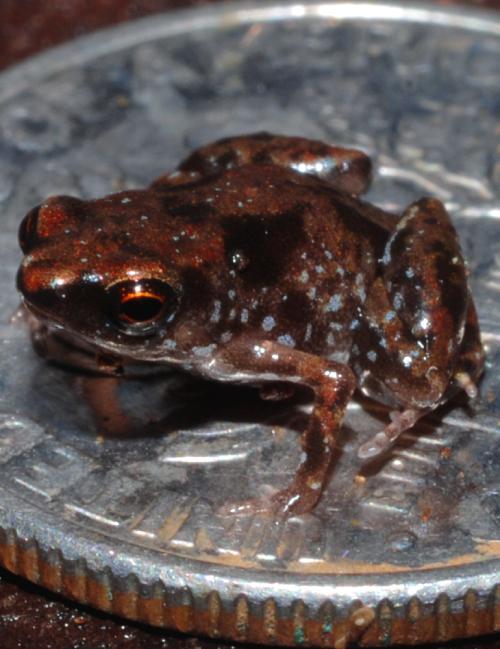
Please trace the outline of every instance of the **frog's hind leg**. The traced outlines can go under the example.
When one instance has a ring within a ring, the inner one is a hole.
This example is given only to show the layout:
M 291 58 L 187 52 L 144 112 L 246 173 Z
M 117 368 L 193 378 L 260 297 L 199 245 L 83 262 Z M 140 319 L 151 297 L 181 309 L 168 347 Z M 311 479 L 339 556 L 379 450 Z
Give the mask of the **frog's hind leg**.
M 353 195 L 358 195 L 365 192 L 370 184 L 372 167 L 370 157 L 358 150 L 331 146 L 318 140 L 296 137 L 276 135 L 262 132 L 222 139 L 195 150 L 178 166 L 178 171 L 166 178 L 170 178 L 175 182 L 187 177 L 195 178 L 211 175 L 229 169 L 251 164 L 276 165 L 321 178 L 335 188 Z M 163 180 L 158 178 L 157 184 Z
M 455 230 L 443 205 L 435 199 L 422 199 L 408 208 L 387 244 L 381 264 L 381 274 L 371 287 L 364 309 L 364 315 L 353 346 L 353 365 L 360 377 L 360 386 L 365 393 L 394 407 L 389 426 L 360 448 L 359 454 L 363 459 L 373 457 L 386 450 L 402 432 L 412 427 L 418 419 L 445 401 L 461 388 L 471 396 L 475 395 L 475 384 L 481 373 L 484 360 L 474 306 L 467 287 L 466 270 Z

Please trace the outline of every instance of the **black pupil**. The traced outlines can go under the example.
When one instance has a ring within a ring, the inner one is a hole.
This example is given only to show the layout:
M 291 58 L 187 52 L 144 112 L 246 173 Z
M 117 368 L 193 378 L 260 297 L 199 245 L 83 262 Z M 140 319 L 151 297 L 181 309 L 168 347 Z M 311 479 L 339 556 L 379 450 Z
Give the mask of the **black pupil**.
M 141 323 L 150 321 L 156 318 L 161 312 L 163 305 L 163 301 L 157 297 L 137 297 L 129 299 L 121 303 L 121 315 L 128 321 L 136 323 Z

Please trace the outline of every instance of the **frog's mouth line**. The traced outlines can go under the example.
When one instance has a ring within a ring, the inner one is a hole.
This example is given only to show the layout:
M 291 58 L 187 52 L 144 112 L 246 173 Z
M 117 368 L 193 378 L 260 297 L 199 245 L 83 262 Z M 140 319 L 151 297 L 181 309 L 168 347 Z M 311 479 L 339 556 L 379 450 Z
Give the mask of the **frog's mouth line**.
M 95 362 L 94 369 L 97 373 L 129 376 L 153 374 L 167 371 L 164 359 L 164 350 L 159 346 L 155 349 L 149 348 L 145 345 L 139 345 L 135 348 L 131 348 L 129 340 L 122 344 L 104 340 L 100 338 L 96 341 L 97 336 L 90 336 L 80 332 L 72 331 L 70 327 L 57 322 L 53 315 L 49 315 L 41 309 L 23 298 L 28 324 L 33 332 L 39 331 L 42 336 L 53 338 L 60 347 L 61 355 L 66 348 L 83 359 L 93 359 L 106 358 L 106 362 L 101 371 Z M 78 367 L 79 363 L 67 363 L 59 359 L 53 359 L 63 365 Z M 173 359 L 169 359 L 168 365 L 172 366 L 183 361 Z M 85 367 L 89 363 L 81 363 Z M 123 368 L 117 371 L 117 367 Z

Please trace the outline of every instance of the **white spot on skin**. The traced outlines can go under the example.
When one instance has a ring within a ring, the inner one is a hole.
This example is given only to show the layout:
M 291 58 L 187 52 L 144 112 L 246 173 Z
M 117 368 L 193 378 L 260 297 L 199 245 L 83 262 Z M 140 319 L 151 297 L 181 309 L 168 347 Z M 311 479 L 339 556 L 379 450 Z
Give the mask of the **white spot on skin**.
M 388 244 L 384 250 L 384 254 L 381 260 L 382 264 L 386 265 L 387 266 L 391 262 L 390 245 Z
M 336 312 L 341 308 L 343 301 L 341 296 L 337 294 L 334 294 L 330 299 L 324 310 L 326 311 L 324 312 Z
M 291 347 L 295 347 L 295 341 L 291 335 L 290 334 L 286 334 L 278 337 L 277 340 L 279 343 L 285 346 Z
M 267 316 L 263 319 L 262 324 L 262 329 L 267 332 L 271 331 L 275 326 L 277 324 L 272 316 Z
M 362 302 L 364 302 L 366 298 L 366 294 L 364 280 L 364 276 L 360 273 L 359 272 L 356 276 L 355 280 L 356 286 L 356 291 L 358 296 Z
M 377 353 L 374 351 L 370 350 L 367 354 L 367 358 L 372 362 L 375 362 L 377 358 Z
M 266 351 L 264 347 L 260 345 L 254 345 L 253 350 L 256 357 L 259 358 L 263 357 L 265 355 Z
M 394 295 L 394 299 L 393 303 L 396 310 L 400 310 L 402 308 L 403 304 L 403 300 L 402 296 L 399 292 Z
M 307 271 L 305 270 L 304 269 L 301 273 L 300 278 L 301 283 L 307 283 L 309 280 L 309 275 Z
M 172 350 L 176 348 L 177 346 L 177 342 L 171 339 L 165 339 L 167 340 L 163 341 L 163 346 L 167 349 Z
M 206 357 L 210 355 L 216 350 L 217 346 L 217 345 L 212 343 L 212 344 L 205 346 L 196 346 L 192 348 L 192 351 L 196 356 L 201 357 Z
M 248 321 L 249 314 L 248 309 L 244 309 L 246 308 L 242 309 L 240 319 L 242 323 L 247 323 Z
M 83 281 L 91 283 L 97 283 L 103 280 L 102 276 L 96 273 L 84 273 L 82 277 Z M 55 282 L 57 282 L 61 281 L 60 279 L 56 279 Z M 51 285 L 52 287 L 52 282 Z
M 324 251 L 325 257 L 329 260 L 331 260 L 333 257 L 332 253 L 330 251 L 326 250 Z
M 215 300 L 217 301 L 214 301 L 213 309 L 212 313 L 210 317 L 210 321 L 215 323 L 219 322 L 220 318 L 221 308 L 221 303 L 219 300 Z
M 228 292 L 228 297 L 230 300 L 234 300 L 236 294 L 234 290 L 232 289 L 231 288 Z
M 427 329 L 430 328 L 431 324 L 429 319 L 426 317 L 425 317 L 420 321 L 420 325 L 423 329 Z
M 312 300 L 316 297 L 316 287 L 311 287 L 307 292 L 307 296 Z
M 131 202 L 131 199 L 127 197 L 126 197 L 121 200 L 121 201 L 122 204 L 126 204 Z
M 310 323 L 308 323 L 306 329 L 304 340 L 307 342 L 310 340 L 312 333 L 312 324 Z
M 412 363 L 412 359 L 411 356 L 407 355 L 406 355 L 402 358 L 402 362 L 404 366 L 404 367 L 408 368 L 411 367 Z
M 412 268 L 408 268 L 405 272 L 405 274 L 407 278 L 411 278 L 414 277 L 415 274 Z
M 227 331 L 221 335 L 221 342 L 226 343 L 227 343 L 232 339 L 233 335 L 231 332 Z
M 330 346 L 334 346 L 335 344 L 335 337 L 333 333 L 331 332 L 329 332 L 326 340 L 328 345 Z
M 316 272 L 319 274 L 321 274 L 325 272 L 325 268 L 321 265 L 317 265 L 315 268 Z
M 351 322 L 350 326 L 350 330 L 355 330 L 359 328 L 360 324 L 359 320 L 355 319 Z
M 389 311 L 388 311 L 385 316 L 385 320 L 388 322 L 392 321 L 396 315 L 395 311 L 391 311 L 393 310 Z

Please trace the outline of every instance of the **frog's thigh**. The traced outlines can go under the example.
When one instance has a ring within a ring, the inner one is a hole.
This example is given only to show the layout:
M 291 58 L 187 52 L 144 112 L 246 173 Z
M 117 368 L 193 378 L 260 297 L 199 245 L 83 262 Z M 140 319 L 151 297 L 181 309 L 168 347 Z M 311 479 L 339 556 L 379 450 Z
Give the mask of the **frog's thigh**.
M 247 376 L 249 381 L 282 381 L 306 385 L 313 389 L 315 396 L 314 407 L 307 426 L 301 437 L 303 457 L 293 482 L 286 488 L 273 496 L 272 503 L 264 504 L 263 509 L 276 508 L 286 513 L 297 513 L 311 511 L 321 494 L 345 409 L 355 387 L 355 378 L 349 367 L 280 345 L 272 341 L 259 341 L 252 343 L 236 340 L 225 347 L 211 363 L 212 376 L 220 380 L 230 380 L 232 375 Z
M 477 389 L 476 385 L 484 370 L 485 354 L 481 341 L 477 315 L 472 296 L 469 296 L 469 304 L 467 314 L 464 336 L 461 347 L 460 352 L 453 375 L 455 386 L 463 389 L 471 399 L 477 396 Z
M 402 432 L 413 425 L 418 418 L 440 404 L 453 381 L 461 384 L 472 396 L 473 392 L 460 362 L 468 312 L 471 323 L 467 329 L 468 353 L 476 355 L 477 364 L 481 365 L 471 326 L 474 318 L 466 280 L 465 267 L 455 230 L 442 204 L 438 200 L 422 199 L 407 209 L 387 245 L 382 264 L 382 275 L 371 288 L 364 308 L 365 318 L 356 339 L 355 360 L 366 382 L 365 389 L 400 405 L 402 411 L 395 411 L 392 424 L 378 436 L 377 443 L 361 449 L 360 454 L 367 457 L 382 451 Z
M 248 164 L 259 164 L 274 165 L 313 175 L 324 180 L 337 189 L 355 195 L 365 192 L 370 184 L 372 167 L 370 158 L 361 151 L 331 146 L 318 140 L 297 137 L 274 135 L 264 132 L 223 139 L 197 149 L 179 165 L 179 172 L 184 173 L 197 173 L 201 175 L 207 175 Z
M 414 338 L 425 341 L 426 349 L 431 361 L 440 367 L 448 367 L 462 341 L 469 299 L 466 270 L 456 231 L 442 203 L 435 199 L 421 199 L 407 208 L 387 244 L 382 261 L 382 276 L 392 307 Z

